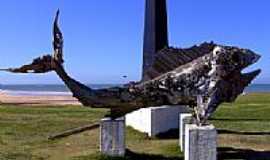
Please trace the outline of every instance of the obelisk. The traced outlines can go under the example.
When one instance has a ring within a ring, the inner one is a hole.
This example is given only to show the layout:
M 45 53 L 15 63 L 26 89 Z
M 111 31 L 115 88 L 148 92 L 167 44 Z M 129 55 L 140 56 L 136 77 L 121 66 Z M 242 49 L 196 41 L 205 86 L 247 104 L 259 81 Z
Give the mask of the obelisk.
M 143 52 L 143 74 L 142 79 L 143 81 L 148 80 L 152 78 L 154 78 L 147 74 L 147 70 L 151 67 L 155 59 L 155 54 L 160 50 L 168 46 L 168 34 L 167 19 L 167 15 L 166 0 L 146 0 L 145 13 L 144 35 Z

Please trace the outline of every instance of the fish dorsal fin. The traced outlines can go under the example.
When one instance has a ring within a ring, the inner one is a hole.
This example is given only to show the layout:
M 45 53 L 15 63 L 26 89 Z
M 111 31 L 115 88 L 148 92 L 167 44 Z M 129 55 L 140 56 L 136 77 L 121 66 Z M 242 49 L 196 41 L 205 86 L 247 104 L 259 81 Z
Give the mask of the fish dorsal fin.
M 168 47 L 161 50 L 155 55 L 155 60 L 152 66 L 148 69 L 147 74 L 150 79 L 156 78 L 157 77 L 163 74 L 173 70 L 177 68 L 182 65 L 184 65 L 188 63 L 213 51 L 213 50 L 216 45 L 212 42 L 210 43 L 204 43 L 198 46 L 194 46 L 189 48 L 184 48 L 186 49 Z

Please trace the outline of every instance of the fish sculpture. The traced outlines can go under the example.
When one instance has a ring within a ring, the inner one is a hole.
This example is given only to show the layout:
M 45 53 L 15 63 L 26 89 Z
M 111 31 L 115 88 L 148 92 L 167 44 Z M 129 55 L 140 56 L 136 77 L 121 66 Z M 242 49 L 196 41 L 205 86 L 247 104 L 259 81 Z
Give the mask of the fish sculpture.
M 63 36 L 59 28 L 58 23 L 59 11 L 57 11 L 53 27 L 53 47 L 54 51 L 52 55 L 47 55 L 34 59 L 32 63 L 16 68 L 3 69 L 6 71 L 16 73 L 45 73 L 54 71 L 70 90 L 77 99 L 85 106 L 95 108 L 109 108 L 111 112 L 109 115 L 112 118 L 116 118 L 121 117 L 135 110 L 142 108 L 165 105 L 186 105 L 193 109 L 197 122 L 201 125 L 206 124 L 208 119 L 216 110 L 221 103 L 228 102 L 233 102 L 244 90 L 261 71 L 260 69 L 249 73 L 241 73 L 244 69 L 255 63 L 260 59 L 259 55 L 248 49 L 244 49 L 232 46 L 219 45 L 212 42 L 199 45 L 184 49 L 178 48 L 166 47 L 160 50 L 155 56 L 155 60 L 150 68 L 146 72 L 150 80 L 135 82 L 131 82 L 123 86 L 104 89 L 92 89 L 76 80 L 69 75 L 64 68 L 63 49 Z

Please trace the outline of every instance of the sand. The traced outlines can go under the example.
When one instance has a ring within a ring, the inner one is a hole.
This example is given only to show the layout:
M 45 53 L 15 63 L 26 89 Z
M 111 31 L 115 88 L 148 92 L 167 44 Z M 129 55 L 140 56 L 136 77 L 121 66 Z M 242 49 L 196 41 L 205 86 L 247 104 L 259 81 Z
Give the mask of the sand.
M 47 105 L 82 105 L 78 102 L 79 101 L 70 95 L 49 95 L 43 96 L 45 95 L 37 96 L 30 96 L 14 95 L 10 95 L 4 92 L 0 92 L 0 104 L 4 104 L 21 105 L 42 105 L 46 106 Z

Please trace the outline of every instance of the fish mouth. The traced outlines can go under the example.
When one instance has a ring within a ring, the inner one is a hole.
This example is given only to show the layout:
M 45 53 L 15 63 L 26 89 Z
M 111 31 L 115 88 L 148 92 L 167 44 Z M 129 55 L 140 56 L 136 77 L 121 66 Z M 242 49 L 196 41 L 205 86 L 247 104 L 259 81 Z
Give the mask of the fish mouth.
M 257 69 L 249 72 L 243 73 L 240 74 L 244 77 L 245 77 L 250 80 L 250 81 L 254 79 L 261 73 L 261 69 Z M 246 69 L 252 65 L 258 62 L 261 57 L 261 56 L 251 51 L 250 51 L 252 55 L 251 62 L 244 68 Z
M 253 80 L 261 73 L 261 69 L 259 69 L 246 73 L 241 73 L 240 79 L 242 84 L 241 85 L 245 86 L 245 87 L 252 83 Z
M 248 79 L 252 78 L 252 80 L 256 77 L 261 73 L 261 69 L 259 69 L 249 72 L 240 74 L 244 77 L 247 77 Z
M 256 54 L 255 55 L 254 53 L 253 58 L 251 65 L 257 63 L 261 57 L 260 55 Z

